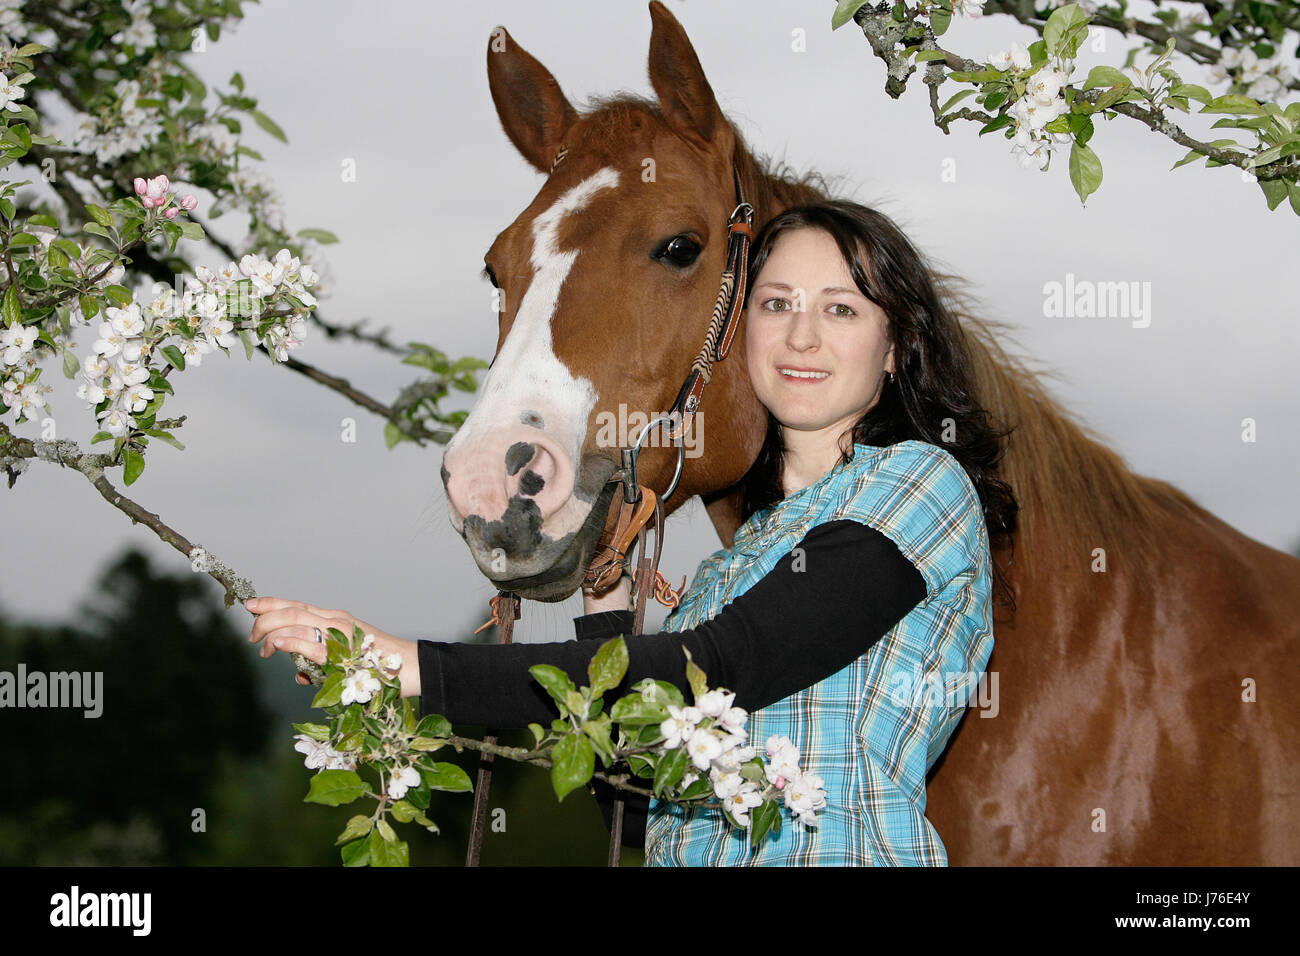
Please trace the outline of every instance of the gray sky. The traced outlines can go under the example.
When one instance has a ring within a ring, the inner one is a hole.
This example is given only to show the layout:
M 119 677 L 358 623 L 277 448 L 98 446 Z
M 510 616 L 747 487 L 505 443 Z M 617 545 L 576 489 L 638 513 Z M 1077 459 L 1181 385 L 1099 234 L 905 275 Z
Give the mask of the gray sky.
M 1141 473 L 1170 481 L 1248 536 L 1288 551 L 1300 537 L 1300 397 L 1295 386 L 1300 340 L 1294 284 L 1300 222 L 1289 210 L 1267 211 L 1259 190 L 1231 170 L 1169 169 L 1186 151 L 1125 119 L 1099 124 L 1092 144 L 1105 164 L 1105 182 L 1083 208 L 1069 185 L 1064 151 L 1047 174 L 1020 169 L 1002 139 L 958 123 L 948 137 L 933 127 L 919 80 L 898 103 L 883 93 L 883 68 L 854 24 L 830 32 L 831 1 L 668 2 L 690 35 L 718 99 L 756 151 L 837 177 L 843 195 L 880 207 L 945 268 L 973 279 L 989 314 L 1018 327 L 1018 351 L 1061 376 L 1049 389 Z M 343 241 L 326 249 L 333 292 L 320 311 L 334 324 L 370 318 L 397 342 L 424 340 L 454 355 L 491 356 L 497 333 L 487 283 L 477 277 L 487 246 L 536 194 L 541 179 L 516 153 L 499 127 L 486 82 L 485 49 L 497 23 L 551 70 L 573 104 L 620 88 L 650 94 L 645 67 L 651 20 L 642 0 L 540 4 L 529 0 L 423 3 L 264 0 L 230 36 L 189 60 L 208 81 L 223 83 L 236 69 L 290 139 L 282 145 L 248 123 L 246 141 L 264 154 L 292 228 L 328 227 Z M 157 443 L 130 496 L 252 579 L 260 592 L 345 609 L 399 636 L 452 639 L 486 619 L 490 588 L 450 525 L 439 479 L 442 446 L 384 448 L 383 423 L 335 394 L 239 349 L 176 377 L 164 414 L 186 416 L 183 453 Z M 80 474 L 37 462 L 0 500 L 9 548 L 0 607 L 21 619 L 62 620 L 106 562 L 131 543 L 179 570 L 184 559 L 105 504 Z M 1069 274 L 1080 280 L 1150 282 L 1151 322 L 1145 329 L 1120 318 L 1047 318 L 1042 287 Z M 369 348 L 331 344 L 315 330 L 297 356 L 388 402 L 417 371 Z M 698 499 L 669 522 L 662 570 L 676 582 L 720 544 Z M 1031 29 L 1002 19 L 956 20 L 949 47 L 976 57 L 1033 37 Z M 519 640 L 567 640 L 581 605 L 576 596 L 559 605 L 525 604 Z M 55 366 L 46 372 L 60 436 L 87 444 L 94 419 Z M 1124 45 L 1110 37 L 1110 54 L 1081 53 L 1079 75 L 1098 62 L 1123 63 Z M 211 224 L 226 239 L 242 239 L 243 217 L 231 213 Z M 356 444 L 339 441 L 345 416 L 359 424 Z M 791 30 L 807 30 L 807 52 L 791 52 Z M 355 158 L 357 182 L 341 183 L 340 164 Z M 1241 442 L 1241 420 L 1257 422 L 1257 442 Z M 956 182 L 942 181 L 945 160 L 955 161 Z M 230 619 L 247 629 L 250 616 L 236 607 Z M 84 355 L 93 337 L 82 332 L 76 345 Z M 652 604 L 650 626 L 664 617 Z

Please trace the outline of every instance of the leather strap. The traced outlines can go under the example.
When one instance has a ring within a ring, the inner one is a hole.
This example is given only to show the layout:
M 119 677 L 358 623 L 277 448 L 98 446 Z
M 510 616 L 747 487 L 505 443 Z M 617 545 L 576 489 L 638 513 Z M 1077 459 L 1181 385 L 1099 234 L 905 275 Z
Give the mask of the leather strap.
M 488 793 L 491 782 L 493 755 L 481 752 L 475 789 L 471 831 L 466 860 L 466 867 L 478 867 L 481 847 L 486 827 Z M 498 624 L 498 644 L 512 644 L 513 622 L 521 616 L 521 600 L 516 594 L 500 592 L 490 601 L 494 619 Z M 488 729 L 483 742 L 496 745 L 498 730 Z

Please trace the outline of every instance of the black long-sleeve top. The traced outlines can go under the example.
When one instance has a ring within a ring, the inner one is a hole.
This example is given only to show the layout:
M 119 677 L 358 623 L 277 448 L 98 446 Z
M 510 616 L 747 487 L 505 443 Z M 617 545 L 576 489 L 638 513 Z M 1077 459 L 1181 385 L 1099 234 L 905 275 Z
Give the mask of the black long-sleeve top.
M 735 692 L 734 705 L 754 712 L 823 680 L 859 658 L 927 595 L 923 576 L 888 537 L 860 522 L 846 519 L 819 524 L 761 580 L 694 629 L 626 637 L 630 665 L 622 683 L 602 696 L 612 703 L 646 676 L 675 684 L 689 697 L 684 647 L 707 676 L 709 686 Z M 440 713 L 454 724 L 521 728 L 532 721 L 547 726 L 558 714 L 553 701 L 527 670 L 536 663 L 560 667 L 580 686 L 587 683 L 587 666 L 602 640 L 631 631 L 632 611 L 607 611 L 575 618 L 576 641 L 534 644 L 480 645 L 419 641 L 422 714 Z M 647 800 L 630 796 L 625 810 L 624 842 L 632 847 L 643 844 Z M 597 796 L 609 825 L 612 790 L 597 781 Z

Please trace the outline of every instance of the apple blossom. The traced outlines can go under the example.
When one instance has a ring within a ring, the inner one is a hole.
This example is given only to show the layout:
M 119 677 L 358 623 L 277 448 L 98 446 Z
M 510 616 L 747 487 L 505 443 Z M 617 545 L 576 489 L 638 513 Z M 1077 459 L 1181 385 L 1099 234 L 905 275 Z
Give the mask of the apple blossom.
M 421 776 L 418 770 L 411 766 L 404 766 L 400 770 L 395 768 L 389 780 L 387 788 L 387 794 L 390 799 L 397 800 L 404 798 L 409 788 L 419 786 L 421 782 Z
M 26 354 L 32 350 L 37 340 L 39 331 L 36 327 L 30 326 L 16 325 L 4 328 L 0 333 L 0 346 L 4 347 L 3 358 L 3 365 L 16 365 Z
M 6 74 L 0 71 L 0 103 L 6 111 L 16 112 L 21 108 L 15 101 L 24 98 L 27 91 L 20 85 L 13 85 Z
M 742 788 L 723 801 L 723 805 L 738 825 L 747 828 L 751 825 L 749 811 L 755 807 L 760 806 L 764 801 L 753 786 Z
M 716 718 L 720 717 L 730 706 L 735 697 L 735 693 L 726 693 L 720 690 L 711 690 L 697 698 L 695 706 L 706 716 Z
M 672 705 L 667 705 L 670 717 L 662 722 L 660 726 L 660 731 L 665 738 L 664 745 L 668 750 L 678 747 L 691 738 L 695 731 L 696 726 L 703 717 L 702 713 L 693 707 L 678 708 Z M 697 715 L 692 720 L 690 711 Z
M 361 668 L 348 675 L 344 682 L 341 700 L 345 706 L 353 702 L 364 703 L 369 702 L 374 694 L 379 692 L 383 686 L 368 668 Z
M 704 771 L 709 769 L 714 758 L 720 755 L 723 751 L 722 742 L 716 734 L 709 729 L 699 728 L 691 735 L 687 744 L 687 750 L 692 762 L 699 770 Z

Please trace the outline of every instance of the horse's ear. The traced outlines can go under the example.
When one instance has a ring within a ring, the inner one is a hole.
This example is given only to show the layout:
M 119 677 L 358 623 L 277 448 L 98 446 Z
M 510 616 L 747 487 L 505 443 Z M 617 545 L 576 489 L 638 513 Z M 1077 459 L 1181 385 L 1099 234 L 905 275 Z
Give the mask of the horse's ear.
M 565 133 L 579 116 L 566 99 L 553 76 L 544 66 L 513 40 L 503 26 L 497 26 L 489 38 L 487 58 L 489 88 L 504 130 L 526 160 L 543 173 L 549 173 Z
M 652 33 L 649 52 L 649 79 L 659 98 L 665 120 L 676 130 L 689 138 L 710 143 L 719 129 L 726 129 L 727 125 L 688 36 L 676 17 L 658 0 L 653 0 L 649 5 L 652 21 Z

